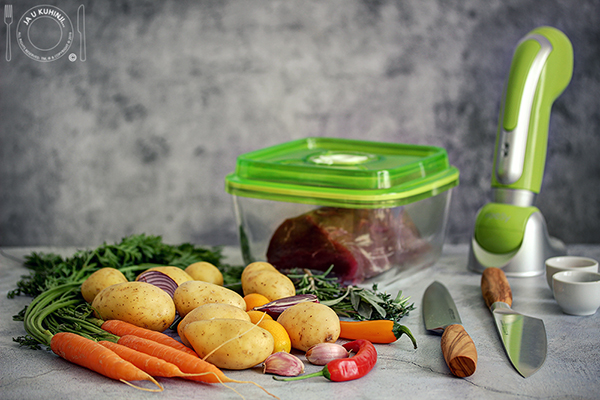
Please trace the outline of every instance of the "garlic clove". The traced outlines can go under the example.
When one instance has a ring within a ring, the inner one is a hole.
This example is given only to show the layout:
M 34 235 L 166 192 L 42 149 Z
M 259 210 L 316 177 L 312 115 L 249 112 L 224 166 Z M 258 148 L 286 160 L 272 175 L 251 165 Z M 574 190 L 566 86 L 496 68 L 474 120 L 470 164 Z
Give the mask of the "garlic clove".
M 312 364 L 317 365 L 325 365 L 329 362 L 336 359 L 346 358 L 350 357 L 349 356 L 348 350 L 341 345 L 334 343 L 320 343 L 313 346 L 307 350 L 306 355 L 307 360 Z
M 282 376 L 298 376 L 304 372 L 304 363 L 297 357 L 289 353 L 281 351 L 270 355 L 264 362 L 263 373 L 267 373 Z

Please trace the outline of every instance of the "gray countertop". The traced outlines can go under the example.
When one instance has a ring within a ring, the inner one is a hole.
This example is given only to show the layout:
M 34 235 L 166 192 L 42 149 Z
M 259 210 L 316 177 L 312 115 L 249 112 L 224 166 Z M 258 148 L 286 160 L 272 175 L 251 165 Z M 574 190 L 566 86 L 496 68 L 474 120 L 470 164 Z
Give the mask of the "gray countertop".
M 513 294 L 513 309 L 544 320 L 548 338 L 548 356 L 540 371 L 525 379 L 514 370 L 503 350 L 490 313 L 483 302 L 479 285 L 481 276 L 466 269 L 468 245 L 446 245 L 441 260 L 434 265 L 388 285 L 380 284 L 379 289 L 395 294 L 399 289 L 415 303 L 416 309 L 402 321 L 414 332 L 419 348 L 414 350 L 409 339 L 405 337 L 390 345 L 377 345 L 378 361 L 375 369 L 362 379 L 337 384 L 320 377 L 294 382 L 279 382 L 264 374 L 260 367 L 243 371 L 225 371 L 230 378 L 254 381 L 281 399 L 300 399 L 305 400 L 329 398 L 368 399 L 429 399 L 452 398 L 473 399 L 542 398 L 547 399 L 600 398 L 600 313 L 585 317 L 570 316 L 562 313 L 555 301 L 543 275 L 531 278 L 508 278 Z M 38 248 L 7 248 L 0 257 L 0 396 L 3 400 L 16 399 L 106 399 L 110 398 L 139 399 L 161 398 L 176 399 L 209 398 L 214 400 L 240 398 L 238 394 L 220 385 L 206 385 L 175 379 L 159 379 L 166 389 L 161 393 L 151 393 L 137 390 L 60 359 L 51 352 L 22 349 L 11 339 L 25 333 L 21 322 L 13 322 L 12 317 L 32 299 L 25 297 L 7 299 L 6 294 L 27 271 L 13 257 L 18 258 L 33 251 L 68 253 L 74 249 Z M 435 280 L 444 283 L 452 295 L 461 315 L 465 328 L 474 341 L 478 352 L 478 366 L 474 375 L 461 379 L 451 375 L 441 353 L 439 336 L 426 333 L 420 307 L 424 289 Z M 600 259 L 600 246 L 571 245 L 568 253 Z M 271 398 L 253 385 L 232 384 L 246 399 Z M 231 262 L 239 262 L 239 256 L 235 250 L 225 248 Z M 307 364 L 306 372 L 315 372 L 322 368 Z

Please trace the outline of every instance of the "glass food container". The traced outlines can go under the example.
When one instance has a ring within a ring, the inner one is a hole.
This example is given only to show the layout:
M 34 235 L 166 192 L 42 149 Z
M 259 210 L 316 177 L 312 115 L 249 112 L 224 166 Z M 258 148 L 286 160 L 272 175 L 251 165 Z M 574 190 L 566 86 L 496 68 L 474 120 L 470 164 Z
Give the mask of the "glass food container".
M 246 153 L 238 157 L 236 171 L 226 177 L 226 191 L 232 195 L 244 263 L 267 261 L 283 272 L 298 268 L 324 271 L 332 267 L 331 273 L 347 284 L 357 284 L 374 277 L 388 281 L 402 278 L 410 273 L 433 264 L 439 259 L 444 241 L 452 188 L 459 184 L 459 170 L 449 164 L 446 151 L 440 147 L 375 142 L 334 138 L 305 138 Z

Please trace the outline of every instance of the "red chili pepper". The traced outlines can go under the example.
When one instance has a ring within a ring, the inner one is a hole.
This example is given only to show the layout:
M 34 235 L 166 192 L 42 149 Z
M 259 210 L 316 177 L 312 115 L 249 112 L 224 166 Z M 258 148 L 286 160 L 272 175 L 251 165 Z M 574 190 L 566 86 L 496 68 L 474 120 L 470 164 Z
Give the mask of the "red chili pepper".
M 374 346 L 370 341 L 360 339 L 342 345 L 348 350 L 357 353 L 350 358 L 338 359 L 330 361 L 322 370 L 314 373 L 296 377 L 286 378 L 281 378 L 273 377 L 277 380 L 284 381 L 299 380 L 317 376 L 323 376 L 331 381 L 340 382 L 357 379 L 362 377 L 372 370 L 376 363 L 377 359 L 377 352 Z

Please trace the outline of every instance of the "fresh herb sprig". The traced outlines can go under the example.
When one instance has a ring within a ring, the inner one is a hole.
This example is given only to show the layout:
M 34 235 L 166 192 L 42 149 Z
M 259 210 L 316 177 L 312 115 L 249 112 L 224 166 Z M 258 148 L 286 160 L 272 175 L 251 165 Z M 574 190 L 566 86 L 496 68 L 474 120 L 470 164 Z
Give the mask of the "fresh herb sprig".
M 150 236 L 139 234 L 123 238 L 121 242 L 113 244 L 104 244 L 92 250 L 81 250 L 69 257 L 63 257 L 56 254 L 33 253 L 25 258 L 24 266 L 31 270 L 30 274 L 22 277 L 17 283 L 16 288 L 8 293 L 9 298 L 25 294 L 35 299 L 12 319 L 23 322 L 27 335 L 13 339 L 24 346 L 35 348 L 48 344 L 53 334 L 62 331 L 71 331 L 96 340 L 103 339 L 108 340 L 115 339 L 98 327 L 102 322 L 93 317 L 91 307 L 81 296 L 80 285 L 94 272 L 105 267 L 111 267 L 119 270 L 130 280 L 134 280 L 138 273 L 154 265 L 169 265 L 184 268 L 195 262 L 202 261 L 210 262 L 222 271 L 226 284 L 239 282 L 243 268 L 224 263 L 220 247 L 206 248 L 186 243 L 179 245 L 165 244 L 160 236 Z
M 340 283 L 336 277 L 329 275 L 332 270 L 331 266 L 326 272 L 296 269 L 289 271 L 288 276 L 294 283 L 298 294 L 315 294 L 320 302 L 332 308 L 338 315 L 358 320 L 372 320 L 387 319 L 398 322 L 403 317 L 408 315 L 410 311 L 414 310 L 414 303 L 409 303 L 409 297 L 402 297 L 402 290 L 394 298 L 388 293 L 379 291 L 376 283 L 369 289 L 350 285 L 346 286 Z

